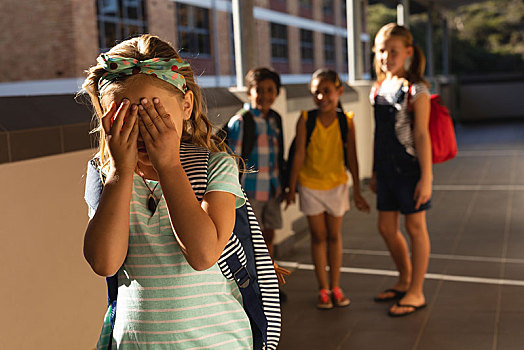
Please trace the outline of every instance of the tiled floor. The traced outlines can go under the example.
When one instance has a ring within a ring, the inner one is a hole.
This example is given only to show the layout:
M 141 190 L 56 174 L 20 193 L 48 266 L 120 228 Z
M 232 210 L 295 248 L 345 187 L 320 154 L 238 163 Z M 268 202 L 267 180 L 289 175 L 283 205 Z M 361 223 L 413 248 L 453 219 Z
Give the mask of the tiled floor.
M 404 350 L 409 349 L 432 350 L 524 350 L 524 123 L 514 122 L 495 125 L 490 124 L 459 126 L 456 131 L 459 144 L 459 156 L 449 162 L 435 166 L 433 207 L 428 213 L 428 223 L 432 245 L 432 254 L 425 287 L 428 308 L 402 319 L 389 318 L 386 313 L 390 304 L 377 304 L 372 299 L 375 294 L 391 285 L 395 279 L 391 274 L 393 264 L 376 229 L 376 211 L 368 215 L 352 210 L 345 216 L 343 224 L 344 257 L 341 286 L 351 297 L 352 303 L 348 308 L 320 311 L 315 308 L 316 286 L 309 249 L 309 238 L 307 234 L 300 235 L 293 253 L 279 258 L 283 265 L 300 264 L 287 279 L 288 283 L 283 288 L 288 296 L 288 302 L 283 305 L 283 328 L 279 350 L 319 349 L 323 350 L 340 349 L 366 350 L 372 349 Z M 369 190 L 364 195 L 374 206 L 374 197 Z

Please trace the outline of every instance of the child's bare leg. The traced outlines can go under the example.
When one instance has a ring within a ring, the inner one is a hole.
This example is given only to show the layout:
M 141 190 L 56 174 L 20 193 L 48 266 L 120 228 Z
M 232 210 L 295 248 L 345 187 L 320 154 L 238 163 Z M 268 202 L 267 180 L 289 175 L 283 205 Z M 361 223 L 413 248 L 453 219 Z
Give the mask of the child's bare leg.
M 401 300 L 401 304 L 408 304 L 418 306 L 425 303 L 425 298 L 423 292 L 423 285 L 428 265 L 430 250 L 430 244 L 426 221 L 426 215 L 424 211 L 417 213 L 406 215 L 406 229 L 411 239 L 412 245 L 412 264 L 413 268 L 411 284 L 406 294 Z M 403 312 L 411 310 L 400 310 Z M 403 309 L 396 307 L 395 309 Z
M 263 229 L 262 232 L 263 237 L 269 252 L 270 255 L 272 259 L 273 257 L 273 249 L 274 229 Z
M 327 251 L 330 269 L 330 281 L 331 289 L 339 287 L 340 275 L 340 270 L 342 262 L 342 242 L 341 233 L 342 217 L 336 217 L 326 214 L 327 240 L 328 244 Z
M 383 238 L 399 273 L 399 278 L 396 284 L 390 288 L 400 291 L 405 291 L 410 287 L 412 272 L 412 268 L 407 243 L 399 229 L 400 212 L 395 211 L 380 211 L 379 216 L 378 225 L 379 231 Z M 385 298 L 391 296 L 392 293 L 380 293 L 377 298 Z
M 325 222 L 325 213 L 313 216 L 307 216 L 308 221 L 311 233 L 311 250 L 317 279 L 320 289 L 329 289 L 329 287 L 326 269 L 327 262 L 326 253 L 327 230 Z

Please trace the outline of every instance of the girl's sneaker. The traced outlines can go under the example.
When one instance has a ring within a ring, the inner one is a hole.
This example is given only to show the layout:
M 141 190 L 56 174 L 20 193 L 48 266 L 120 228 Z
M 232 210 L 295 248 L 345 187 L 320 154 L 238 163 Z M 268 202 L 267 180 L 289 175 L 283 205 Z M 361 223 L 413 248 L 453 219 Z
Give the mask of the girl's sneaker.
M 333 304 L 331 300 L 331 292 L 327 289 L 321 289 L 319 293 L 319 296 L 317 304 L 317 308 L 322 309 L 331 309 L 333 308 Z
M 350 299 L 345 296 L 343 292 L 339 287 L 336 287 L 332 289 L 333 304 L 338 307 L 344 307 L 349 305 L 350 303 Z

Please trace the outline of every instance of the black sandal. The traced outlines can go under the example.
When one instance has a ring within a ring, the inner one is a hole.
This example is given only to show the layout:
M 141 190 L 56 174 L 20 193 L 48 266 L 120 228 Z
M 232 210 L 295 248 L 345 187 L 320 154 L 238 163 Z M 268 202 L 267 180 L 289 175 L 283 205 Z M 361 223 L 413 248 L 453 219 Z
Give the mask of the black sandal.
M 398 300 L 402 299 L 405 295 L 406 293 L 405 291 L 401 291 L 394 289 L 387 289 L 382 292 L 383 293 L 393 293 L 393 296 L 385 297 L 384 298 L 376 297 L 374 299 L 375 302 L 385 302 L 389 301 Z
M 401 317 L 409 315 L 414 313 L 426 307 L 427 305 L 426 303 L 419 306 L 412 305 L 408 304 L 400 304 L 397 300 L 396 306 L 401 307 L 403 307 L 412 308 L 413 310 L 401 313 L 395 313 L 391 312 L 391 310 L 388 311 L 388 315 L 391 317 Z

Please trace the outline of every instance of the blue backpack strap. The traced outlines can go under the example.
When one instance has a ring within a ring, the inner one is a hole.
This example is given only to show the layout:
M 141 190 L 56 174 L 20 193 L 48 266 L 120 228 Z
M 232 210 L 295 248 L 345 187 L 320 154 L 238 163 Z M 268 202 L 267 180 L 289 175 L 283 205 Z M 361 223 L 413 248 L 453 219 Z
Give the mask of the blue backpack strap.
M 249 234 L 242 237 L 242 235 L 236 235 L 242 245 L 243 250 L 247 260 L 247 264 L 242 264 L 238 255 L 234 253 L 228 256 L 225 261 L 242 295 L 243 305 L 246 312 L 252 324 L 252 330 L 254 325 L 260 334 L 253 332 L 254 338 L 254 343 L 259 343 L 260 347 L 255 345 L 254 349 L 262 349 L 262 342 L 266 344 L 267 338 L 267 329 L 268 323 L 265 315 L 257 281 L 257 276 L 254 251 L 253 245 Z M 246 204 L 236 210 L 236 217 L 235 226 L 233 232 L 244 232 L 244 230 L 251 232 Z M 257 339 L 258 335 L 262 339 Z

